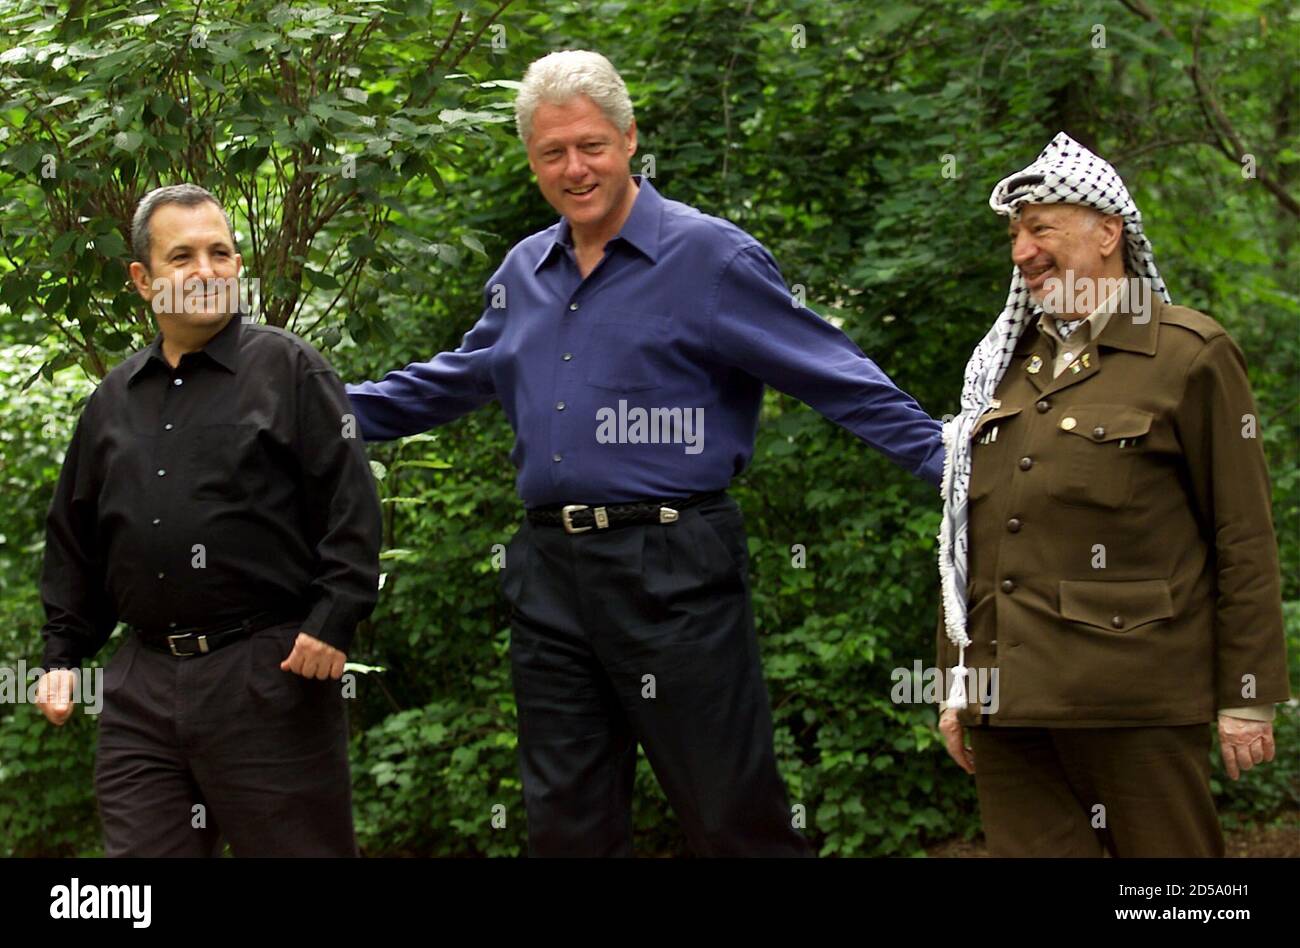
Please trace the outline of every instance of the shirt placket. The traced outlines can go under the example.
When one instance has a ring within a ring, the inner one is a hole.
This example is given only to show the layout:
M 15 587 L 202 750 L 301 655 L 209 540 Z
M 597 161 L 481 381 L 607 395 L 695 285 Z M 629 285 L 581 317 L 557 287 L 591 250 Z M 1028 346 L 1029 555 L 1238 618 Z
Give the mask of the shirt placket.
M 182 488 L 182 460 L 181 443 L 184 431 L 181 419 L 187 372 L 180 365 L 169 374 L 162 398 L 160 416 L 155 423 L 158 431 L 153 468 L 154 492 L 147 500 L 149 509 L 146 514 L 155 533 L 153 578 L 158 595 L 167 603 L 175 602 L 179 570 L 183 564 L 178 561 L 176 551 L 177 538 L 174 533 L 174 519 L 177 508 L 177 494 Z M 171 630 L 178 626 L 174 619 L 167 624 Z
M 609 262 L 609 251 L 585 279 L 571 280 L 579 273 L 573 249 L 565 246 L 566 268 L 572 267 L 572 272 L 566 272 L 565 286 L 571 288 L 561 291 L 562 306 L 559 315 L 560 367 L 554 378 L 549 416 L 547 447 L 550 455 L 551 485 L 559 493 L 574 484 L 572 471 L 577 455 L 582 419 L 576 418 L 571 406 L 580 402 L 577 386 L 581 384 L 580 378 L 582 358 L 599 357 L 586 347 L 577 345 L 588 319 L 581 318 L 596 280 Z M 569 497 L 570 501 L 593 499 Z

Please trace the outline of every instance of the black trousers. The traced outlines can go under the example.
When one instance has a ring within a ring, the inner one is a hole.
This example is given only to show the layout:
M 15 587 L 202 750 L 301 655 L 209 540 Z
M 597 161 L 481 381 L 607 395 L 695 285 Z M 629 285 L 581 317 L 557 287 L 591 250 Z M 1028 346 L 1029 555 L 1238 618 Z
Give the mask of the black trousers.
M 991 856 L 1009 857 L 1101 857 L 1105 851 L 1116 857 L 1223 857 L 1224 843 L 1210 788 L 1210 753 L 1213 729 L 1207 724 L 1183 726 L 1055 729 L 985 726 L 969 728 L 976 769 L 975 777 L 983 827 Z
M 511 660 L 519 723 L 519 750 L 531 856 L 629 856 L 632 852 L 631 801 L 638 741 L 697 855 L 811 856 L 810 846 L 795 829 L 775 761 L 768 695 L 763 683 L 749 597 L 747 544 L 739 507 L 726 495 L 683 511 L 675 524 L 636 525 L 572 535 L 559 528 L 523 524 L 508 546 L 502 587 L 512 607 Z
M 107 856 L 215 856 L 226 839 L 236 856 L 357 856 L 351 809 L 346 710 L 339 680 L 309 680 L 277 667 L 290 652 L 300 623 L 279 624 L 203 657 L 179 658 L 145 648 L 134 636 L 119 649 L 105 673 L 95 780 Z

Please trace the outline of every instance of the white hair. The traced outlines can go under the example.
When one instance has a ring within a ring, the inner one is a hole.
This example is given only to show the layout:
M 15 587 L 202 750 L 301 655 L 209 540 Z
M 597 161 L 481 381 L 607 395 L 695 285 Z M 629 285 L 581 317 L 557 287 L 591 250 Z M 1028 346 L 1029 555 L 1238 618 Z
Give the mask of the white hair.
M 597 52 L 585 50 L 565 50 L 555 52 L 536 60 L 528 67 L 515 101 L 516 125 L 520 137 L 526 144 L 531 134 L 534 113 L 539 103 L 565 104 L 580 95 L 587 95 L 598 106 L 605 117 L 623 133 L 627 133 L 633 121 L 633 107 L 624 82 L 607 58 Z

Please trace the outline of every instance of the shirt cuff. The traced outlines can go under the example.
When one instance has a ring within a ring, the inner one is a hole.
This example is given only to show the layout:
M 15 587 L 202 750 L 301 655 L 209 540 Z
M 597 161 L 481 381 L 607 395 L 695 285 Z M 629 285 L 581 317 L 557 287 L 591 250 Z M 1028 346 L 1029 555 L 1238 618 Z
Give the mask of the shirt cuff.
M 1261 705 L 1237 708 L 1227 708 L 1219 709 L 1218 713 L 1240 719 L 1256 721 L 1271 721 L 1275 719 L 1276 710 L 1273 705 Z
M 356 627 L 370 612 L 369 608 L 365 609 L 363 614 L 331 600 L 327 597 L 320 600 L 315 604 L 302 624 L 301 631 L 346 653 L 350 648 Z
M 47 671 L 55 669 L 80 667 L 83 659 L 72 641 L 63 637 L 51 634 L 46 637 L 42 660 L 42 668 Z

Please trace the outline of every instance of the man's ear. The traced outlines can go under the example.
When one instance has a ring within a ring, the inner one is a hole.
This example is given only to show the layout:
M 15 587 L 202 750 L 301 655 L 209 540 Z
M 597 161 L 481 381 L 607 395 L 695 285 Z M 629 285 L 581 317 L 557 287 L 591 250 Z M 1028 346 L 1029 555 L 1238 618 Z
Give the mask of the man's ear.
M 129 266 L 129 273 L 132 281 L 139 295 L 147 301 L 151 301 L 154 294 L 150 274 L 145 265 L 137 261 L 132 261 Z
M 628 156 L 629 160 L 635 155 L 637 148 L 637 131 L 635 119 L 633 119 L 630 124 L 627 134 L 628 140 Z
M 1118 215 L 1106 215 L 1096 224 L 1101 234 L 1101 242 L 1099 246 L 1099 250 L 1102 256 L 1108 258 L 1118 250 L 1123 240 L 1123 218 Z

